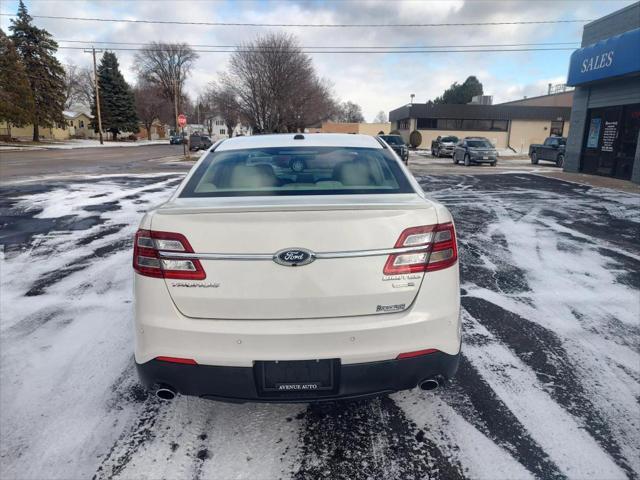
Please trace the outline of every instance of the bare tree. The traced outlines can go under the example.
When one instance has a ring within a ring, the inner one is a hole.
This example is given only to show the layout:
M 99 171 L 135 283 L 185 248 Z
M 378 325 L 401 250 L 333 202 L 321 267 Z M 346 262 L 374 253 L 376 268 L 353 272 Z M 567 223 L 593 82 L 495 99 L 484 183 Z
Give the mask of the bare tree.
M 365 121 L 360 105 L 348 101 L 341 104 L 337 114 L 335 118 L 338 122 L 349 123 L 360 123 Z
M 206 95 L 210 103 L 211 111 L 222 118 L 225 124 L 229 137 L 233 137 L 233 132 L 239 121 L 240 115 L 240 108 L 237 96 L 234 90 L 228 86 L 219 86 L 212 83 Z
M 328 90 L 317 91 L 322 84 L 317 78 L 310 57 L 303 53 L 293 36 L 281 33 L 272 33 L 239 47 L 231 57 L 229 73 L 222 76 L 221 81 L 223 87 L 234 93 L 238 102 L 240 114 L 251 126 L 254 132 L 282 132 L 289 131 L 293 128 L 303 128 L 308 120 L 303 107 L 305 101 L 311 102 L 312 98 L 330 94 Z M 314 101 L 318 107 L 322 102 Z
M 383 111 L 379 111 L 373 121 L 373 123 L 385 123 L 388 121 L 386 113 Z
M 162 115 L 164 109 L 165 112 L 167 103 L 160 88 L 154 85 L 144 82 L 139 82 L 134 91 L 136 112 L 140 120 L 147 131 L 147 136 L 148 140 L 152 140 L 151 131 L 154 121 L 158 120 Z
M 290 99 L 291 105 L 291 109 L 287 117 L 287 130 L 290 132 L 303 131 L 307 126 L 316 125 L 329 118 L 337 112 L 338 104 L 334 101 L 329 83 L 319 78 L 315 74 L 299 86 L 299 90 L 296 95 Z
M 142 79 L 161 88 L 164 98 L 174 103 L 174 114 L 177 129 L 177 118 L 181 105 L 184 83 L 199 55 L 186 43 L 176 43 L 170 44 L 158 42 L 153 42 L 146 47 L 140 50 L 135 57 L 136 64 L 135 68 Z
M 76 106 L 81 106 L 88 110 L 94 102 L 94 96 L 93 73 L 91 67 L 80 67 L 72 63 L 70 63 L 64 66 L 65 70 L 65 108 L 70 109 Z

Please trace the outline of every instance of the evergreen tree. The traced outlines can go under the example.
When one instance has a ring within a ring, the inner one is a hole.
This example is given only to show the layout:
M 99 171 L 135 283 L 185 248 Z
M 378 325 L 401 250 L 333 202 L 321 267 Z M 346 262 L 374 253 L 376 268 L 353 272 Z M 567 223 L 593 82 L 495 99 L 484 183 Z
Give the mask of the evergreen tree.
M 455 82 L 445 91 L 441 97 L 437 97 L 434 102 L 436 104 L 466 104 L 471 102 L 473 96 L 482 95 L 483 93 L 483 87 L 481 82 L 474 76 L 469 76 L 462 85 Z
M 121 131 L 135 132 L 139 132 L 138 118 L 136 113 L 134 95 L 119 69 L 118 61 L 115 53 L 106 51 L 103 55 L 98 68 L 98 76 L 101 116 L 103 129 L 112 133 L 114 141 Z M 95 98 L 92 107 L 92 114 L 96 115 Z M 94 120 L 94 129 L 97 129 L 97 121 Z
M 32 18 L 28 13 L 24 3 L 20 0 L 16 19 L 12 19 L 10 29 L 12 33 L 11 38 L 18 54 L 26 70 L 34 104 L 32 116 L 33 130 L 33 141 L 39 141 L 39 127 L 51 127 L 64 124 L 65 120 L 63 114 L 65 91 L 64 85 L 65 73 L 63 67 L 54 55 L 57 50 L 58 46 L 47 31 L 39 28 L 32 24 Z
M 29 123 L 32 119 L 33 113 L 33 99 L 31 90 L 24 66 L 22 64 L 11 39 L 0 28 L 0 122 L 6 122 L 9 136 L 11 136 L 11 126 L 14 125 L 19 127 Z

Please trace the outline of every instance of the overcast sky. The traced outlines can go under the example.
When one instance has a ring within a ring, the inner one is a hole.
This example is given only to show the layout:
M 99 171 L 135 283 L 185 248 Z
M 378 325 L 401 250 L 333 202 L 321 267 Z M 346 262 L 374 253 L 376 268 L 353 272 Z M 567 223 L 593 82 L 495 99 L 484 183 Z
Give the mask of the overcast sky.
M 458 0 L 444 1 L 328 1 L 316 2 L 218 1 L 129 1 L 107 0 L 77 1 L 25 0 L 30 14 L 107 18 L 220 22 L 353 24 L 358 23 L 431 23 L 595 19 L 631 4 L 632 0 L 566 1 L 555 0 L 499 1 Z M 494 95 L 494 103 L 547 93 L 547 83 L 565 83 L 571 50 L 561 51 L 527 52 L 392 54 L 311 54 L 318 73 L 330 81 L 338 98 L 360 103 L 368 122 L 381 110 L 388 112 L 408 102 L 413 92 L 417 103 L 439 96 L 454 81 L 463 82 L 468 75 L 476 75 L 484 85 L 485 94 Z M 61 46 L 79 46 L 63 40 L 138 42 L 158 41 L 213 45 L 237 45 L 270 31 L 279 30 L 294 34 L 302 46 L 378 46 L 469 45 L 555 42 L 580 42 L 583 23 L 542 25 L 452 26 L 443 27 L 339 28 L 194 26 L 93 22 L 35 18 L 34 22 L 51 33 Z M 187 86 L 188 94 L 195 97 L 227 67 L 229 53 L 201 53 Z M 89 65 L 90 55 L 77 50 L 59 49 L 58 56 L 62 62 Z M 134 51 L 116 51 L 125 77 L 132 84 L 136 79 L 132 68 Z M 0 12 L 15 14 L 18 2 L 5 0 L 0 3 Z M 6 33 L 10 18 L 2 16 L 0 26 Z

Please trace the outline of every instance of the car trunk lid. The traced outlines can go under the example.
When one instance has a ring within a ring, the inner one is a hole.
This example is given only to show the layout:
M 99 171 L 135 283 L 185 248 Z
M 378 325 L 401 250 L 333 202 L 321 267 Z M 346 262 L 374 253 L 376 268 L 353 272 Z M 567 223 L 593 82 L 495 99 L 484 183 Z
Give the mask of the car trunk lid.
M 410 306 L 419 288 L 424 273 L 384 276 L 383 271 L 388 255 L 348 256 L 336 258 L 319 258 L 311 263 L 294 267 L 278 264 L 273 259 L 274 253 L 289 249 L 304 249 L 317 254 L 330 253 L 358 252 L 393 248 L 402 231 L 409 227 L 437 224 L 437 215 L 434 207 L 416 194 L 395 194 L 391 195 L 366 195 L 330 196 L 326 198 L 264 197 L 227 197 L 215 199 L 176 199 L 157 210 L 152 219 L 152 230 L 180 233 L 186 237 L 197 254 L 218 254 L 200 260 L 207 277 L 201 281 L 165 279 L 169 293 L 179 311 L 189 317 L 219 319 L 269 319 L 314 318 L 375 314 L 404 310 Z

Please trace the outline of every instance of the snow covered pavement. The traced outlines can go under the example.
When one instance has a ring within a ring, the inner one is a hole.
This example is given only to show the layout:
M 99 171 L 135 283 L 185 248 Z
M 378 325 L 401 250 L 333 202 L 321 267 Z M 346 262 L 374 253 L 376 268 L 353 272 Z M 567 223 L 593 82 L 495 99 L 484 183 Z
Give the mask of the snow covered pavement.
M 2 254 L 0 260 L 0 478 L 145 478 L 284 479 L 545 478 L 640 478 L 640 231 L 640 197 L 526 174 L 420 176 L 424 189 L 451 209 L 458 226 L 463 284 L 464 354 L 458 376 L 448 388 L 433 392 L 409 391 L 370 401 L 306 405 L 232 405 L 179 396 L 171 403 L 159 402 L 138 386 L 132 361 L 130 245 L 141 213 L 167 198 L 181 176 L 167 173 L 154 175 L 98 176 L 83 179 L 3 185 L 0 200 Z

